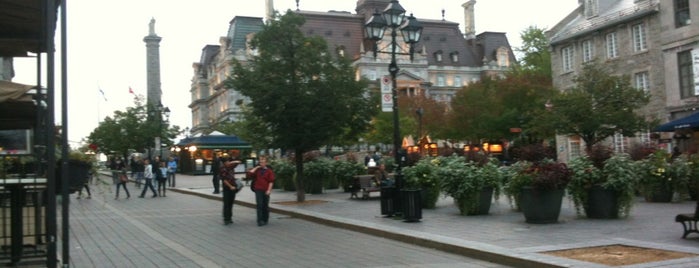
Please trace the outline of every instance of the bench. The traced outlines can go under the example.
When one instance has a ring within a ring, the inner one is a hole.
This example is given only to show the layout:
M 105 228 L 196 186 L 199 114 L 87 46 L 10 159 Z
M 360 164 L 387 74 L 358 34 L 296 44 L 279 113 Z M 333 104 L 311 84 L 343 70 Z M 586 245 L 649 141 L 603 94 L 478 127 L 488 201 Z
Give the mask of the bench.
M 695 210 L 694 214 L 678 214 L 675 219 L 675 221 L 680 223 L 683 225 L 684 231 L 682 238 L 685 239 L 689 233 L 699 233 L 699 231 L 697 228 L 697 221 L 699 221 L 699 202 L 698 200 L 695 206 Z
M 358 198 L 357 193 L 361 191 L 362 193 L 362 199 L 368 199 L 371 192 L 380 192 L 381 189 L 379 185 L 374 185 L 373 175 L 354 175 L 354 181 L 351 188 L 351 194 L 350 198 Z

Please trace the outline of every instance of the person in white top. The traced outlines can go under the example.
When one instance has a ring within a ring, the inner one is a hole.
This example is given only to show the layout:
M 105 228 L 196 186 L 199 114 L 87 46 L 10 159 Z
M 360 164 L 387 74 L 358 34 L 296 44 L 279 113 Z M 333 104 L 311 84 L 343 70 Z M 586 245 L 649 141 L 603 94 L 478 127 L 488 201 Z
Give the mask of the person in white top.
M 144 163 L 144 168 L 145 166 L 144 172 L 145 184 L 141 194 L 138 198 L 143 198 L 148 188 L 150 188 L 153 193 L 153 198 L 158 196 L 156 191 L 153 185 L 153 174 L 152 165 L 150 165 L 150 160 L 145 158 Z

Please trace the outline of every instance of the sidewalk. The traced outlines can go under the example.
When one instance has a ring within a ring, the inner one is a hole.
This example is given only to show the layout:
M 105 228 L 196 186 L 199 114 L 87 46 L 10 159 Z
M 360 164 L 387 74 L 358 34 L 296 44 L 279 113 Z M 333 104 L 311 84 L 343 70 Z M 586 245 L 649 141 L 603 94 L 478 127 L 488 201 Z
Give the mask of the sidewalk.
M 318 201 L 303 205 L 289 205 L 281 202 L 296 200 L 296 192 L 287 192 L 276 189 L 272 192 L 270 208 L 274 212 L 339 228 L 348 229 L 480 259 L 517 267 L 608 267 L 603 265 L 557 257 L 540 253 L 546 251 L 605 245 L 622 245 L 660 249 L 699 254 L 699 238 L 694 233 L 687 239 L 682 239 L 682 225 L 673 221 L 676 214 L 693 212 L 695 203 L 691 201 L 676 203 L 648 203 L 639 198 L 627 219 L 605 220 L 595 220 L 577 217 L 572 202 L 565 198 L 558 224 L 528 224 L 521 213 L 512 210 L 506 197 L 502 197 L 491 206 L 490 214 L 483 216 L 461 216 L 450 198 L 440 198 L 436 209 L 422 210 L 422 221 L 410 223 L 380 215 L 380 204 L 379 193 L 372 193 L 370 200 L 350 199 L 350 194 L 339 190 L 330 190 L 318 195 L 306 195 L 306 201 Z M 212 199 L 220 199 L 221 195 L 212 193 L 211 175 L 194 176 L 177 174 L 177 187 L 170 190 Z M 695 257 L 624 266 L 625 267 L 698 267 L 699 255 Z M 236 205 L 254 208 L 255 204 L 253 192 L 246 186 L 237 196 Z

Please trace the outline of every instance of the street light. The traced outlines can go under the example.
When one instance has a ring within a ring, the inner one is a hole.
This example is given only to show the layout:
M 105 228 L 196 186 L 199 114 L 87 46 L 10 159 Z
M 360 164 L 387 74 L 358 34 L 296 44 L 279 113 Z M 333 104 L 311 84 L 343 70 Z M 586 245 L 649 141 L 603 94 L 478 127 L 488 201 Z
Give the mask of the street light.
M 399 4 L 397 0 L 392 0 L 381 14 L 377 10 L 365 24 L 365 30 L 366 38 L 375 41 L 374 46 L 374 56 L 376 56 L 377 50 L 377 43 L 383 38 L 386 27 L 391 28 L 391 40 L 390 44 L 391 48 L 391 61 L 388 68 L 392 81 L 392 105 L 394 132 L 393 134 L 394 146 L 393 151 L 396 165 L 395 176 L 395 181 L 396 187 L 400 189 L 403 183 L 403 176 L 401 172 L 402 164 L 401 153 L 398 152 L 401 147 L 401 141 L 399 125 L 399 118 L 397 96 L 397 89 L 396 76 L 399 70 L 396 61 L 396 54 L 407 54 L 396 52 L 397 45 L 396 40 L 398 30 L 400 30 L 403 37 L 404 41 L 410 45 L 409 53 L 411 61 L 413 58 L 413 45 L 419 41 L 422 33 L 422 27 L 415 17 L 411 14 L 406 20 L 404 16 L 406 10 Z

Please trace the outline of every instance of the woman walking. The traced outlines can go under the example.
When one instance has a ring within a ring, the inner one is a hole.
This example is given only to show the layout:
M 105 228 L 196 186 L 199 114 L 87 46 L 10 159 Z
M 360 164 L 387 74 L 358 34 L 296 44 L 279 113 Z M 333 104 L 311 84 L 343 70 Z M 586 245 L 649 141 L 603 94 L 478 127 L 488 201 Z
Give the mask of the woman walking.
M 116 168 L 117 172 L 116 189 L 116 193 L 115 200 L 119 198 L 119 194 L 120 186 L 122 186 L 124 190 L 127 195 L 127 199 L 130 198 L 130 194 L 126 186 L 127 181 L 128 183 L 128 178 L 125 164 L 119 160 L 117 160 Z

